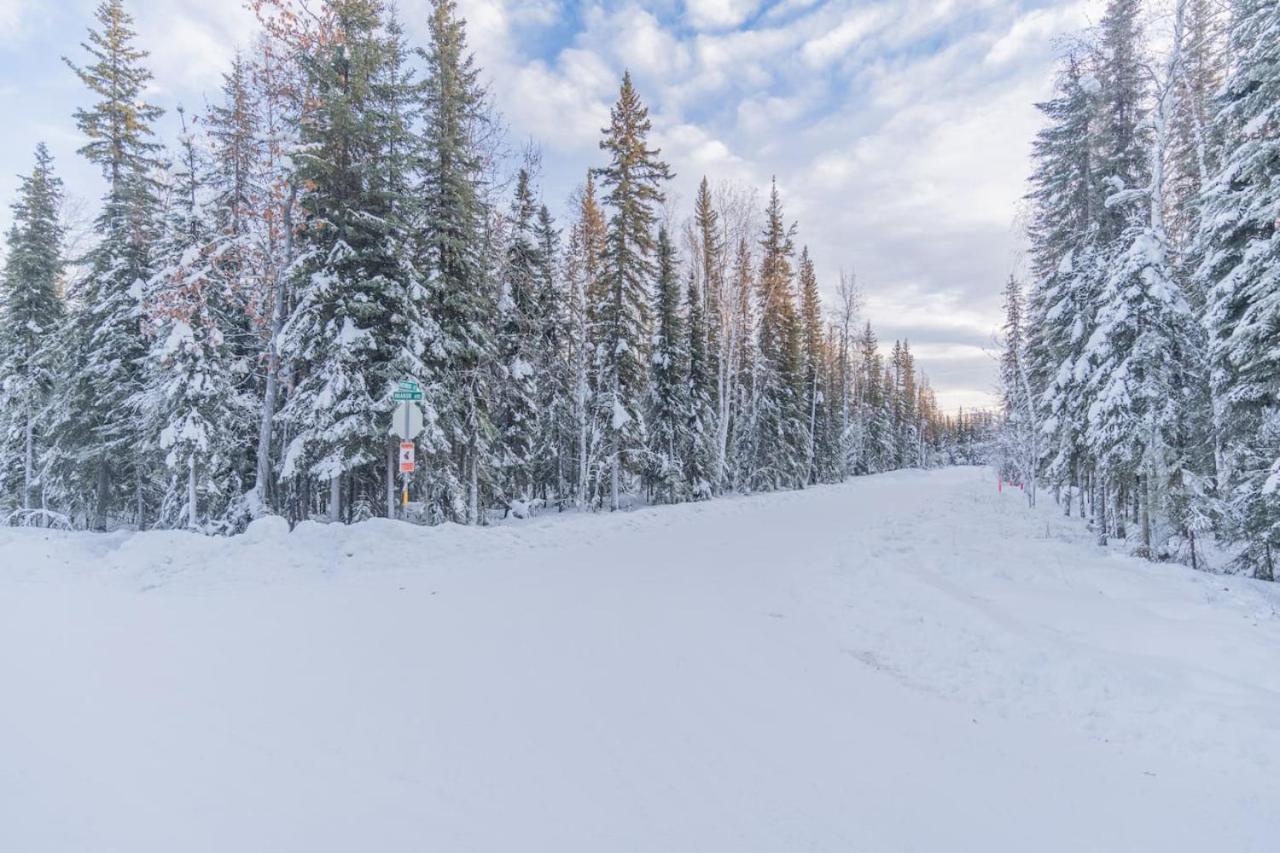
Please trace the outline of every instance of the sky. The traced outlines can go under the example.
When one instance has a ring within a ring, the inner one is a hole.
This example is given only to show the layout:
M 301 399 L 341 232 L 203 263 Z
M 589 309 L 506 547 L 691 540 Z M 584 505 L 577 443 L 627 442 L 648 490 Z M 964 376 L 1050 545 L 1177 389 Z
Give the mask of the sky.
M 1099 0 L 661 0 L 647 3 L 562 0 L 458 0 L 471 43 L 515 151 L 531 141 L 541 149 L 543 196 L 560 213 L 588 167 L 604 164 L 597 143 L 626 68 L 651 111 L 654 141 L 676 174 L 667 203 L 676 223 L 687 216 L 700 177 L 755 186 L 763 194 L 775 176 L 788 218 L 799 222 L 798 242 L 810 248 L 824 291 L 833 293 L 842 270 L 855 274 L 863 295 L 863 317 L 870 319 L 884 343 L 907 338 L 945 410 L 990 404 L 995 390 L 995 345 L 1004 280 L 1023 269 L 1022 203 L 1032 138 L 1041 123 L 1033 104 L 1050 96 L 1063 40 L 1099 18 Z M 0 0 L 0 112 L 7 124 L 0 138 L 0 226 L 8 226 L 8 204 L 39 140 L 47 141 L 74 207 L 90 215 L 101 185 L 94 169 L 75 153 L 81 141 L 71 115 L 87 95 L 61 56 L 77 61 L 96 0 Z M 169 110 L 160 132 L 167 143 L 176 135 L 173 106 L 195 113 L 215 98 L 234 48 L 252 41 L 257 23 L 237 0 L 126 0 L 156 79 L 148 98 Z M 399 0 L 399 12 L 412 38 L 425 43 L 427 0 Z

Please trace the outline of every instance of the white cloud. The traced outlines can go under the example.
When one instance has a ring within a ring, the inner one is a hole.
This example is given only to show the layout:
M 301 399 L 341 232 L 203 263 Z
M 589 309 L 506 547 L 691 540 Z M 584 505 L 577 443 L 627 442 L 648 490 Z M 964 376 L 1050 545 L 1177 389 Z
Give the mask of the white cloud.
M 886 15 L 885 6 L 852 9 L 843 20 L 833 28 L 805 43 L 802 53 L 805 60 L 811 67 L 823 67 L 838 59 L 884 22 Z
M 1026 56 L 1029 52 L 1041 49 L 1055 37 L 1067 33 L 1077 31 L 1087 25 L 1090 3 L 1085 0 L 1055 6 L 1033 10 L 1018 18 L 1008 30 L 991 47 L 984 59 L 985 64 L 1001 65 Z
M 742 23 L 759 8 L 759 0 L 688 0 L 685 4 L 686 19 L 690 26 L 699 29 L 712 29 L 736 27 Z
M 30 0 L 0 0 L 0 43 L 19 41 L 24 36 L 32 9 Z
M 153 87 L 155 91 L 177 98 L 205 95 L 212 97 L 230 63 L 236 49 L 248 47 L 259 28 L 254 14 L 240 4 L 230 2 L 206 3 L 199 0 L 176 0 L 166 4 L 139 4 L 134 12 L 140 42 L 150 53 L 149 66 L 153 73 Z

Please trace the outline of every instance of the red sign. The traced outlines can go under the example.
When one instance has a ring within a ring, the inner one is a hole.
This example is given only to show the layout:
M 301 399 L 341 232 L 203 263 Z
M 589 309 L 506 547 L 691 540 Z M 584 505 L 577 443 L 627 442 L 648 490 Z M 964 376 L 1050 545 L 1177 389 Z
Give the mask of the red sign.
M 415 446 L 413 441 L 402 441 L 399 447 L 399 469 L 401 473 L 412 473 L 416 470 L 415 455 Z

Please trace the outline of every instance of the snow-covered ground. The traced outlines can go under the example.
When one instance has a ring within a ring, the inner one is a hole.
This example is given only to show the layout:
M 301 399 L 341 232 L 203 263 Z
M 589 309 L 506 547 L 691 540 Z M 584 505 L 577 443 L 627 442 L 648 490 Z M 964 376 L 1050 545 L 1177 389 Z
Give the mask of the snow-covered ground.
M 1280 850 L 1280 594 L 1275 586 L 1145 563 L 1093 547 L 1080 522 L 1025 508 L 1018 493 L 1000 495 L 986 470 L 955 469 L 864 478 L 838 487 L 617 514 L 551 517 L 481 530 L 371 522 L 348 528 L 308 524 L 291 533 L 265 523 L 230 541 L 173 533 L 96 535 L 0 530 L 0 851 L 39 851 L 380 851 L 1007 851 Z

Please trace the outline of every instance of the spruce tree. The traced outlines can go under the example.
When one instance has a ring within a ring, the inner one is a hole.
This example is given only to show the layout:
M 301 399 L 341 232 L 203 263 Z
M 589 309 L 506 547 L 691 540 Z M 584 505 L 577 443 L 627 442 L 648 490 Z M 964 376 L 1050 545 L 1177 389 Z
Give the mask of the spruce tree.
M 604 360 L 600 357 L 604 328 L 600 321 L 602 269 L 606 232 L 605 218 L 596 198 L 593 177 L 589 171 L 584 186 L 577 195 L 577 216 L 570 233 L 565 266 L 567 285 L 567 321 L 570 332 L 567 339 L 566 353 L 571 394 L 570 402 L 573 437 L 573 488 L 575 505 L 582 507 L 598 495 L 600 435 L 594 400 L 599 387 L 598 365 Z
M 658 500 L 673 503 L 683 499 L 686 493 L 682 461 L 688 451 L 689 438 L 688 429 L 689 418 L 687 333 L 681 313 L 682 298 L 674 249 L 665 228 L 659 228 L 657 242 L 657 274 L 654 291 L 654 309 L 655 325 L 653 333 L 648 413 L 649 447 L 648 479 L 651 491 Z
M 807 246 L 802 249 L 799 264 L 800 304 L 804 351 L 803 410 L 808 434 L 808 477 L 811 484 L 819 481 L 819 469 L 829 465 L 828 460 L 820 459 L 819 426 L 825 421 L 827 403 L 822 382 L 824 350 L 822 309 L 816 274 Z
M 1081 484 L 1090 462 L 1084 434 L 1084 414 L 1088 407 L 1085 346 L 1096 324 L 1096 294 L 1101 276 L 1097 269 L 1097 231 L 1102 209 L 1102 191 L 1095 151 L 1099 122 L 1099 83 L 1075 54 L 1070 54 L 1059 75 L 1057 95 L 1037 107 L 1049 122 L 1032 143 L 1035 166 L 1031 179 L 1032 224 L 1030 229 L 1033 280 L 1027 306 L 1027 368 L 1036 402 L 1047 415 L 1045 442 L 1045 476 L 1056 489 Z
M 142 387 L 134 401 L 140 417 L 146 449 L 158 451 L 163 472 L 158 490 L 158 523 L 204 530 L 223 515 L 229 501 L 243 492 L 242 446 L 251 426 L 251 403 L 241 387 L 243 380 L 231 342 L 240 323 L 237 306 L 215 272 L 225 244 L 205 213 L 207 189 L 203 159 L 195 136 L 183 117 L 183 133 L 169 191 L 168 213 L 154 252 L 157 271 L 146 284 L 145 317 L 151 345 L 143 364 Z
M 465 22 L 459 17 L 454 0 L 433 0 L 429 21 L 429 43 L 424 55 L 426 70 L 422 88 L 423 130 L 420 143 L 421 238 L 419 242 L 419 263 L 428 275 L 430 314 L 439 326 L 439 340 L 431 342 L 427 361 L 442 392 L 434 405 L 447 449 L 430 458 L 432 501 L 441 517 L 460 522 L 480 523 L 482 491 L 492 479 L 492 446 L 496 438 L 492 368 L 497 352 L 493 320 L 496 315 L 496 293 L 486 269 L 489 211 L 484 192 L 486 157 L 484 146 L 491 124 L 485 93 L 479 81 L 479 70 L 467 44 Z
M 1149 154 L 1150 135 L 1147 75 L 1140 22 L 1141 0 L 1109 0 L 1100 28 L 1099 54 L 1097 60 L 1100 88 L 1099 159 L 1098 168 L 1109 194 L 1146 188 L 1151 180 Z M 1116 240 L 1128 223 L 1131 209 L 1123 205 L 1108 204 L 1100 215 L 1103 240 Z
M 46 409 L 59 382 L 54 355 L 65 310 L 60 292 L 65 261 L 63 255 L 64 230 L 59 220 L 62 201 L 62 182 L 53 172 L 52 158 L 43 142 L 35 149 L 35 163 L 30 175 L 22 177 L 17 199 L 11 206 L 14 219 L 7 236 L 7 257 L 0 283 L 0 509 L 14 503 L 18 509 L 30 511 L 43 506 L 38 464 L 48 439 Z
M 62 369 L 70 392 L 50 427 L 54 440 L 45 461 L 55 483 L 58 502 L 100 530 L 116 519 L 146 524 L 147 500 L 145 460 L 140 457 L 144 444 L 133 400 L 141 387 L 141 363 L 147 348 L 142 328 L 144 283 L 153 275 L 152 247 L 156 233 L 155 165 L 157 148 L 151 127 L 162 111 L 142 99 L 151 76 L 143 63 L 148 53 L 135 47 L 133 23 L 120 0 L 104 0 L 94 13 L 99 29 L 91 29 L 84 47 L 92 62 L 82 67 L 66 61 L 98 101 L 74 114 L 79 129 L 89 140 L 79 151 L 102 170 L 108 189 L 94 227 L 99 242 L 86 259 L 88 276 L 72 296 L 74 307 L 65 336 L 71 343 Z
M 543 327 L 541 320 L 542 298 L 540 291 L 540 249 L 535 232 L 537 210 L 528 169 L 521 169 L 518 175 L 510 218 L 502 296 L 499 306 L 501 324 L 498 339 L 501 375 L 499 388 L 497 464 L 505 497 L 523 505 L 532 497 L 535 454 L 541 450 L 540 398 L 538 385 L 543 376 L 539 374 Z
M 1011 275 L 1006 284 L 1004 297 L 1005 321 L 1002 330 L 1002 346 L 999 375 L 1003 422 L 1000 438 L 1000 464 L 1002 479 L 1023 484 L 1029 502 L 1034 506 L 1040 457 L 1040 426 L 1037 401 L 1031 385 L 1028 361 L 1028 342 L 1021 284 Z
M 767 489 L 802 487 L 809 478 L 808 419 L 805 409 L 803 336 L 791 259 L 794 253 L 794 228 L 784 224 L 781 200 L 775 182 L 771 191 L 764 232 L 760 241 L 762 253 L 759 281 L 759 352 L 756 430 L 756 487 Z
M 625 74 L 600 147 L 610 155 L 610 165 L 596 171 L 607 191 L 604 199 L 611 209 L 604 251 L 601 301 L 598 314 L 601 327 L 596 403 L 609 467 L 609 508 L 618 510 L 625 477 L 642 470 L 647 441 L 644 407 L 648 370 L 649 334 L 651 325 L 650 284 L 656 276 L 654 228 L 657 206 L 663 202 L 662 184 L 672 177 L 668 165 L 659 159 L 660 151 L 647 147 L 651 125 L 647 110 L 635 92 L 629 72 Z
M 553 493 L 561 505 L 569 495 L 577 430 L 572 402 L 575 372 L 572 358 L 570 298 L 566 291 L 561 265 L 560 233 L 547 205 L 540 204 L 535 226 L 536 256 L 535 300 L 537 309 L 538 331 L 534 349 L 538 382 L 538 404 L 541 428 L 535 458 L 535 483 L 543 499 Z
M 858 473 L 863 474 L 872 474 L 887 470 L 890 466 L 891 425 L 885 418 L 888 389 L 883 382 L 883 359 L 879 352 L 879 342 L 869 321 L 865 324 L 858 341 L 861 371 L 859 402 L 860 418 L 865 424 L 865 438 Z
M 739 240 L 735 253 L 732 276 L 733 310 L 731 317 L 731 340 L 736 348 L 731 354 L 732 381 L 730 385 L 732 404 L 726 445 L 729 450 L 729 469 L 725 475 L 735 491 L 749 491 L 754 485 L 757 456 L 759 387 L 757 377 L 760 360 L 757 335 L 756 284 L 753 260 L 749 242 L 744 237 Z
M 280 472 L 281 478 L 307 477 L 328 489 L 327 512 L 331 519 L 349 518 L 355 502 L 380 504 L 385 479 L 386 435 L 393 407 L 390 394 L 409 340 L 407 295 L 413 287 L 401 258 L 405 227 L 386 182 L 385 112 L 375 87 L 388 54 L 380 32 L 379 4 L 371 0 L 344 0 L 334 8 L 337 38 L 318 47 L 305 65 L 319 99 L 302 127 L 303 148 L 298 157 L 299 180 L 310 188 L 302 201 L 304 220 L 299 237 L 302 258 L 295 266 L 291 287 L 296 303 L 280 337 L 280 353 L 297 379 L 290 398 L 277 417 L 291 437 Z
M 712 419 L 702 425 L 711 431 L 714 473 L 708 475 L 713 490 L 721 487 L 724 466 L 731 395 L 729 391 L 732 363 L 730 334 L 731 318 L 725 316 L 725 307 L 732 301 L 726 291 L 726 253 L 719 215 L 714 204 L 708 180 L 705 176 L 701 180 L 695 202 L 694 223 L 698 265 L 697 274 L 701 280 L 700 294 L 702 301 L 699 312 L 703 321 L 702 340 L 699 345 L 705 354 L 706 369 L 695 378 L 700 384 L 691 390 L 695 397 L 707 398 L 711 407 Z
M 1261 578 L 1274 579 L 1280 540 L 1280 347 L 1280 292 L 1276 277 L 1280 264 L 1280 232 L 1274 212 L 1280 208 L 1280 118 L 1275 107 L 1280 101 L 1280 7 L 1275 0 L 1237 0 L 1232 5 L 1230 47 L 1234 64 L 1221 95 L 1216 120 L 1226 135 L 1219 168 L 1211 177 L 1204 195 L 1203 238 L 1205 254 L 1199 273 L 1208 296 L 1207 326 L 1217 442 L 1217 465 L 1227 534 L 1243 544 L 1241 566 Z
M 710 390 L 715 385 L 714 364 L 709 352 L 706 312 L 706 304 L 698 287 L 697 277 L 692 272 L 689 276 L 685 302 L 688 365 L 687 384 L 687 445 L 683 452 L 684 460 L 684 478 L 693 499 L 704 500 L 713 496 L 718 442 L 715 428 L 717 413 Z

